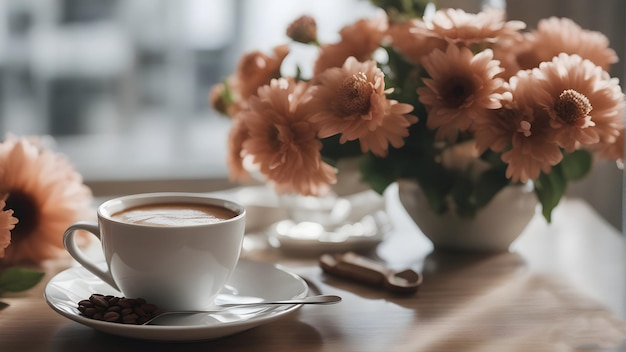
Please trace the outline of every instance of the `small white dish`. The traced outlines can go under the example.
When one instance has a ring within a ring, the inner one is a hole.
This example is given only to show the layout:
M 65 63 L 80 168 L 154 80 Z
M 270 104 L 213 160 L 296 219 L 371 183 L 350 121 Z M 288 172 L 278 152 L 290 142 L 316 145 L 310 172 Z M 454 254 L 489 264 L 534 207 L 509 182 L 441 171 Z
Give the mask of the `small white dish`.
M 290 216 L 286 219 L 277 222 L 268 230 L 268 239 L 271 246 L 296 255 L 300 254 L 317 255 L 333 252 L 358 251 L 365 251 L 373 249 L 382 242 L 392 227 L 390 219 L 386 211 L 386 203 L 384 197 L 370 189 L 356 193 L 342 196 L 334 194 L 322 197 L 283 196 L 283 206 L 289 209 Z
M 363 216 L 360 220 L 335 226 L 324 226 L 320 223 L 304 221 L 297 223 L 291 220 L 281 220 L 273 225 L 268 232 L 268 238 L 270 245 L 292 254 L 320 255 L 324 253 L 354 251 L 363 251 L 372 250 L 382 242 L 390 230 L 392 225 L 387 214 L 381 211 Z
M 103 332 L 126 337 L 149 340 L 170 341 L 191 341 L 215 339 L 247 330 L 280 318 L 298 309 L 301 305 L 247 307 L 226 310 L 218 313 L 163 317 L 156 321 L 154 325 L 131 325 L 94 320 L 81 315 L 77 308 L 77 303 L 95 293 L 107 295 L 122 296 L 120 292 L 111 287 L 82 267 L 76 266 L 65 270 L 54 276 L 47 284 L 44 291 L 44 296 L 49 306 L 58 313 L 77 322 Z M 303 279 L 279 266 L 241 259 L 227 284 L 216 299 L 215 304 L 251 302 L 266 300 L 277 300 L 301 298 L 308 294 L 309 288 Z
M 267 235 L 269 244 L 287 254 L 312 256 L 335 252 L 356 251 L 360 252 L 372 250 L 382 242 L 393 227 L 390 217 L 386 212 L 387 207 L 386 198 L 370 189 L 340 196 L 340 200 L 333 200 L 332 194 L 325 198 L 280 196 L 268 186 L 251 186 L 211 193 L 212 196 L 231 200 L 245 206 L 247 214 L 246 225 L 246 233 L 262 232 Z M 354 185 L 354 180 L 350 180 L 347 184 Z

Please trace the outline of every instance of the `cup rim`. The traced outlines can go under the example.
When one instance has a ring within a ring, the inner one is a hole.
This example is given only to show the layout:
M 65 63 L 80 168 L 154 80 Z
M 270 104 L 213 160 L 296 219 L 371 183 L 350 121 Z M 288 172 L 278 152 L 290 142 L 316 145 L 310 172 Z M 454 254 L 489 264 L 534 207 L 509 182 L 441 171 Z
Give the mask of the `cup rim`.
M 143 202 L 147 199 L 157 199 L 154 203 L 185 203 L 211 205 L 222 206 L 238 214 L 234 217 L 214 223 L 204 224 L 193 224 L 168 226 L 168 228 L 183 228 L 211 226 L 238 221 L 246 215 L 246 210 L 244 206 L 234 201 L 202 193 L 182 192 L 155 192 L 151 193 L 144 193 L 132 194 L 116 197 L 108 200 L 99 205 L 97 209 L 98 218 L 115 223 L 129 226 L 150 227 L 156 227 L 151 225 L 130 223 L 117 220 L 111 217 L 112 213 L 135 206 L 139 206 L 152 203 L 153 202 Z M 106 210 L 108 208 L 117 206 L 120 207 L 118 209 Z M 136 204 L 125 205 L 129 202 Z

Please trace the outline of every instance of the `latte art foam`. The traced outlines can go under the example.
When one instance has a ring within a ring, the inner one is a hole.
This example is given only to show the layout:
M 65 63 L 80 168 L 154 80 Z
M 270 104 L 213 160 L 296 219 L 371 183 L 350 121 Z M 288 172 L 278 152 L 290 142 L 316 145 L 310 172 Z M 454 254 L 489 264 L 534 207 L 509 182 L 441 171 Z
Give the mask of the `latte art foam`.
M 156 205 L 148 205 L 131 208 L 115 213 L 111 217 L 116 220 L 122 222 L 149 226 L 170 227 L 195 225 L 210 224 L 230 219 L 236 215 L 233 211 L 222 207 L 216 206 L 192 204 L 158 204 Z

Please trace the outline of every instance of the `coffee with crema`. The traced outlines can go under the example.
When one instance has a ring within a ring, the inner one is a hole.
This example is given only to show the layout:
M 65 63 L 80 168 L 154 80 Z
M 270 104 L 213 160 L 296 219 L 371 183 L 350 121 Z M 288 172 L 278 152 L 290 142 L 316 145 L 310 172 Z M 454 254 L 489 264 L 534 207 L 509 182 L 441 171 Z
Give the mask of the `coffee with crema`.
M 112 219 L 122 222 L 149 226 L 168 227 L 173 227 L 195 225 L 209 224 L 218 222 L 235 217 L 237 214 L 233 211 L 224 207 L 219 206 L 198 204 L 173 203 L 171 204 L 152 204 L 139 206 L 126 209 L 115 213 L 111 215 Z

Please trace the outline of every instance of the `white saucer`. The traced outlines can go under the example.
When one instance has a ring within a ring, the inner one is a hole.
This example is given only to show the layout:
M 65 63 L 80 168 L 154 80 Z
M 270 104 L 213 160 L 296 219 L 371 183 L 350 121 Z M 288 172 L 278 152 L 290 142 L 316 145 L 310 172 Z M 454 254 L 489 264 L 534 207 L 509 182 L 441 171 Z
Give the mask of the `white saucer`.
M 167 341 L 189 341 L 213 339 L 237 333 L 277 319 L 298 309 L 301 305 L 251 307 L 231 309 L 219 313 L 176 316 L 166 316 L 156 321 L 154 325 L 141 326 L 99 321 L 82 316 L 76 308 L 79 301 L 87 298 L 94 293 L 109 295 L 122 296 L 122 294 L 105 283 L 82 267 L 72 267 L 54 276 L 46 285 L 44 295 L 49 306 L 60 314 L 72 320 L 100 331 L 116 335 L 140 339 Z M 310 288 L 302 278 L 278 266 L 241 259 L 229 281 L 216 300 L 216 304 L 259 301 L 264 300 L 280 300 L 306 297 Z

